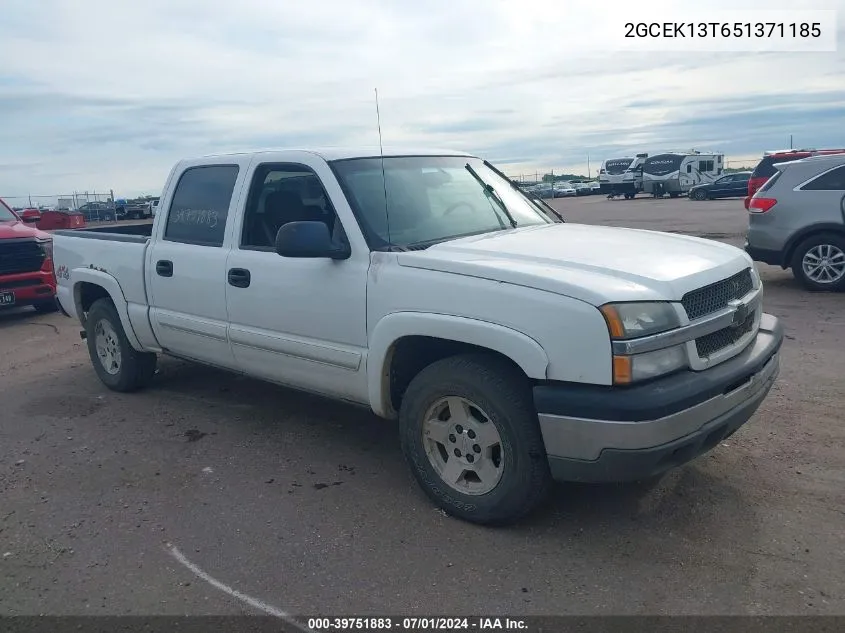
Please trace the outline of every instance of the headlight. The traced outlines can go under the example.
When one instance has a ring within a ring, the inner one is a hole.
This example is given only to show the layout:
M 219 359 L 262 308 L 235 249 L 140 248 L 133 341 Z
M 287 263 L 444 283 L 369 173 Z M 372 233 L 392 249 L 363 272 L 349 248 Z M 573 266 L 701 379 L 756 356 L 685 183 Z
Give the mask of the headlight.
M 43 253 L 47 259 L 52 259 L 53 255 L 53 244 L 52 240 L 44 240 L 38 242 L 40 246 Z
M 613 376 L 614 384 L 628 384 L 652 378 L 673 372 L 688 366 L 687 355 L 685 345 L 679 345 L 672 347 L 635 355 L 618 355 L 613 357 Z
M 680 326 L 677 314 L 671 304 L 664 302 L 644 302 L 640 303 L 620 303 L 603 305 L 600 309 L 606 321 L 611 338 L 615 340 L 622 340 L 650 335 L 676 328 Z
M 680 326 L 678 316 L 672 305 L 666 302 L 643 302 L 607 304 L 600 308 L 606 322 L 611 339 L 617 341 L 645 337 L 674 329 Z M 612 367 L 614 384 L 627 384 L 652 378 L 672 372 L 688 365 L 685 345 L 677 345 L 672 347 L 634 355 L 614 355 Z

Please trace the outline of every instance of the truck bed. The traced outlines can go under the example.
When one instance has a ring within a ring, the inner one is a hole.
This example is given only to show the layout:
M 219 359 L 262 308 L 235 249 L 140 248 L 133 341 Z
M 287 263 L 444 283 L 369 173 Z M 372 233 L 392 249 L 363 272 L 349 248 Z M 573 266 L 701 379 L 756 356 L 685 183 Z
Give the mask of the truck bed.
M 75 316 L 74 284 L 84 282 L 100 285 L 108 290 L 120 310 L 126 310 L 133 305 L 141 306 L 143 311 L 147 304 L 145 284 L 145 257 L 152 227 L 151 223 L 139 225 L 111 226 L 84 230 L 60 230 L 53 233 L 54 264 L 58 286 L 57 295 L 65 311 Z
M 150 238 L 152 231 L 153 223 L 144 223 L 142 224 L 132 224 L 108 226 L 73 230 L 68 229 L 55 231 L 54 235 L 67 236 L 81 238 L 104 240 L 127 242 L 137 242 L 141 243 L 145 242 Z

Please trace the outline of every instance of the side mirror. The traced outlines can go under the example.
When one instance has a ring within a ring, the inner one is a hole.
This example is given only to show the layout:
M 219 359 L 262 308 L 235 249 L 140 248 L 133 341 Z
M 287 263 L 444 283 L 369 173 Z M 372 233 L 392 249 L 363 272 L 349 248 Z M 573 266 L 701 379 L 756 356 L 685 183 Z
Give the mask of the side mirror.
M 295 221 L 283 225 L 276 234 L 275 249 L 280 256 L 295 258 L 317 258 L 346 259 L 350 257 L 351 253 L 349 246 L 335 244 L 332 240 L 327 225 L 318 221 Z
M 31 216 L 26 216 L 22 218 L 23 223 L 28 223 L 32 224 L 36 223 L 41 219 L 37 216 L 33 216 L 29 215 Z

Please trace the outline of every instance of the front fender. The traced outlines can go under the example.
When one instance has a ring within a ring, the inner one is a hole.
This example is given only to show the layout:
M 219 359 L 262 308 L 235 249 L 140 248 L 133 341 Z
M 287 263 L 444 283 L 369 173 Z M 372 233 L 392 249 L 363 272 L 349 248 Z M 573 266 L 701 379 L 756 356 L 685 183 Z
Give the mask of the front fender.
M 389 370 L 393 347 L 398 340 L 407 336 L 426 336 L 475 345 L 501 353 L 519 366 L 529 378 L 541 380 L 546 378 L 549 361 L 545 351 L 537 341 L 518 331 L 496 324 L 474 319 L 447 315 L 416 312 L 398 312 L 386 315 L 374 327 L 370 336 L 367 369 L 368 393 L 372 409 L 379 416 L 390 418 L 396 415 L 390 403 Z
M 101 287 L 107 292 L 117 311 L 127 338 L 131 346 L 138 351 L 145 351 L 139 342 L 129 319 L 127 302 L 118 282 L 114 277 L 105 272 L 91 268 L 80 268 L 72 270 L 71 275 L 73 286 L 73 302 L 76 314 L 84 327 L 84 313 L 82 307 L 81 289 L 83 283 L 89 283 Z

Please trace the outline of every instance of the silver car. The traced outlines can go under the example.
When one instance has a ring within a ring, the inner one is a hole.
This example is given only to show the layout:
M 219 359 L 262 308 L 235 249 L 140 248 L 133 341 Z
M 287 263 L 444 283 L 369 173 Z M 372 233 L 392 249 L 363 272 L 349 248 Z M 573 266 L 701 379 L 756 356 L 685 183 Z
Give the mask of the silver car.
M 749 204 L 749 224 L 745 250 L 754 260 L 791 269 L 796 279 L 810 290 L 845 290 L 845 154 L 816 156 L 775 165 L 777 171 L 752 198 Z

